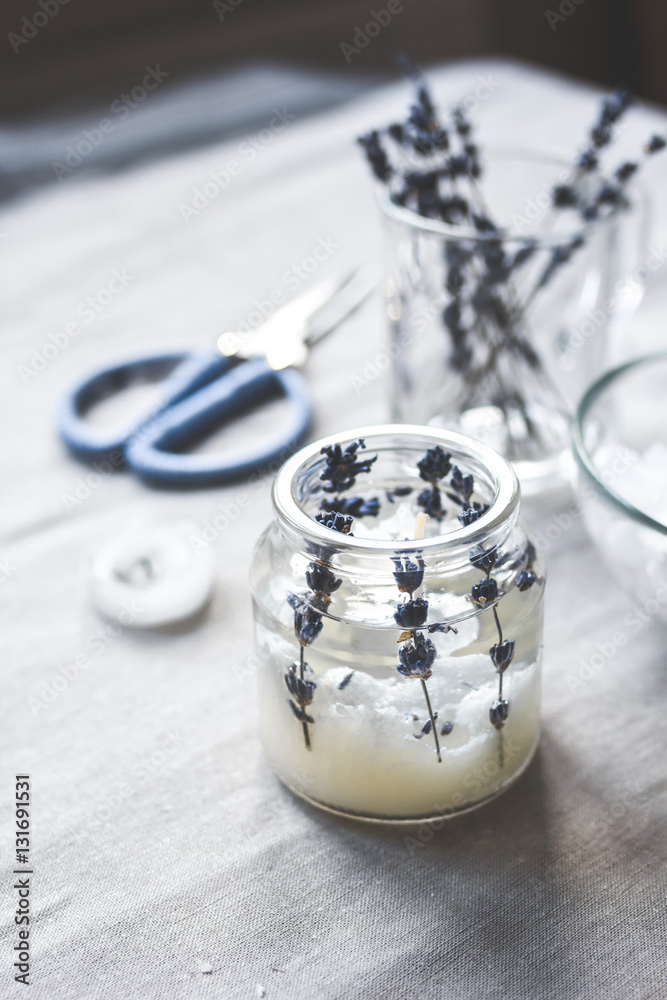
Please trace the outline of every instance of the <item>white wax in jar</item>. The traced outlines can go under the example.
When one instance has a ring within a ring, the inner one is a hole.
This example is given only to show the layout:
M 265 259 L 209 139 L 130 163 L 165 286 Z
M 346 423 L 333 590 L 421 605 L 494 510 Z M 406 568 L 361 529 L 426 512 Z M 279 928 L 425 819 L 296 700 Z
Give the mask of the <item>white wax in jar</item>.
M 427 684 L 437 723 L 442 761 L 438 762 L 432 732 L 419 736 L 428 717 L 419 680 L 398 675 L 377 677 L 363 670 L 363 656 L 350 649 L 349 665 L 331 667 L 311 676 L 317 686 L 308 712 L 315 721 L 309 727 L 311 750 L 306 749 L 302 729 L 289 708 L 283 673 L 275 660 L 264 674 L 260 687 L 260 728 L 267 755 L 276 772 L 294 791 L 337 810 L 375 819 L 404 819 L 445 814 L 471 807 L 494 795 L 526 767 L 540 738 L 540 666 L 529 658 L 515 660 L 503 677 L 503 695 L 509 700 L 509 715 L 501 731 L 494 729 L 489 718 L 489 706 L 497 698 L 498 678 L 485 650 L 489 644 L 486 626 L 481 630 L 476 618 L 460 624 L 458 655 L 439 655 Z M 517 636 L 518 657 L 533 646 L 534 630 L 531 626 L 523 641 Z M 440 735 L 444 723 L 453 723 L 450 733 Z M 342 690 L 338 687 L 351 671 L 355 672 Z M 306 657 L 316 665 L 316 655 L 310 648 Z M 324 631 L 317 641 L 325 640 Z

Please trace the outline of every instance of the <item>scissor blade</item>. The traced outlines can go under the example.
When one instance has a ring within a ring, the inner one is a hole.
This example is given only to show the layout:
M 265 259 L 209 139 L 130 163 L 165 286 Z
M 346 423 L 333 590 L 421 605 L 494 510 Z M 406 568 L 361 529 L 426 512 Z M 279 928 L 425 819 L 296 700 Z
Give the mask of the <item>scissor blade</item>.
M 306 344 L 308 349 L 312 348 L 356 312 L 371 296 L 376 290 L 379 283 L 379 277 L 369 268 L 363 265 L 355 274 L 353 278 L 347 285 L 344 292 L 332 299 L 331 309 L 328 306 L 319 313 L 314 323 L 310 324 L 306 338 Z
M 259 357 L 267 359 L 270 354 L 283 359 L 293 355 L 295 359 L 280 364 L 278 368 L 302 364 L 308 351 L 305 345 L 309 322 L 316 313 L 331 300 L 354 278 L 356 271 L 352 271 L 342 277 L 338 276 L 327 279 L 278 308 L 264 323 L 246 335 L 242 333 L 224 333 L 217 340 L 218 351 L 224 356 L 246 360 Z

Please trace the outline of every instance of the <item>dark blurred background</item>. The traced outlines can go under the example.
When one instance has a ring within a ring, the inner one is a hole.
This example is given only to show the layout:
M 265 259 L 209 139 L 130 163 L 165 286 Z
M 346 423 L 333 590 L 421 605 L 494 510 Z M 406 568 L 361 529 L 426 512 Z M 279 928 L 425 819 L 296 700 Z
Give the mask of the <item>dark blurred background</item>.
M 605 84 L 624 81 L 646 99 L 667 104 L 667 75 L 663 69 L 667 39 L 667 3 L 663 0 L 403 0 L 404 11 L 365 50 L 346 61 L 340 48 L 342 42 L 353 43 L 354 29 L 367 23 L 371 11 L 385 9 L 387 0 L 243 0 L 219 1 L 220 14 L 208 0 L 66 0 L 2 0 L 4 47 L 0 92 L 0 113 L 5 120 L 55 109 L 83 107 L 102 102 L 134 85 L 147 64 L 157 63 L 170 69 L 170 85 L 203 73 L 269 60 L 306 68 L 387 76 L 392 73 L 392 54 L 399 48 L 409 51 L 422 65 L 453 58 L 498 55 L 514 57 Z M 8 35 L 30 35 L 34 36 L 12 45 Z M 38 14 L 36 27 L 25 26 Z
M 663 69 L 667 38 L 667 0 L 375 0 L 139 0 L 3 0 L 1 13 L 4 55 L 0 63 L 0 200 L 8 200 L 36 186 L 121 168 L 144 160 L 228 138 L 265 125 L 269 110 L 280 104 L 300 117 L 340 104 L 385 80 L 396 79 L 395 53 L 403 50 L 424 67 L 450 60 L 509 57 L 608 86 L 623 82 L 646 100 L 667 104 L 667 76 Z M 102 134 L 98 127 L 105 117 L 111 134 Z

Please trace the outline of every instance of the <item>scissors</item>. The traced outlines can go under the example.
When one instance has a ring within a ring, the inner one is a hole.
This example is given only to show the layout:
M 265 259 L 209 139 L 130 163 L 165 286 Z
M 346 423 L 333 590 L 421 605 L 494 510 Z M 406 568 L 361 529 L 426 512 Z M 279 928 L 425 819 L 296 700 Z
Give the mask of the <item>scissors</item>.
M 74 457 L 87 462 L 111 461 L 117 466 L 124 465 L 150 486 L 182 489 L 213 486 L 240 480 L 294 449 L 306 435 L 313 415 L 304 377 L 297 369 L 305 363 L 309 349 L 346 319 L 369 297 L 375 285 L 357 269 L 345 276 L 325 280 L 277 309 L 264 323 L 247 334 L 227 332 L 218 337 L 216 351 L 199 349 L 136 357 L 101 370 L 74 387 L 62 401 L 57 419 L 61 438 Z M 274 397 L 283 397 L 287 403 L 281 425 L 269 428 L 261 440 L 211 456 L 186 453 L 227 421 L 241 417 Z M 99 430 L 84 419 L 87 412 L 96 404 L 131 386 L 160 381 L 161 390 L 158 402 L 147 409 L 130 430 Z M 337 314 L 328 316 L 328 307 L 337 307 Z

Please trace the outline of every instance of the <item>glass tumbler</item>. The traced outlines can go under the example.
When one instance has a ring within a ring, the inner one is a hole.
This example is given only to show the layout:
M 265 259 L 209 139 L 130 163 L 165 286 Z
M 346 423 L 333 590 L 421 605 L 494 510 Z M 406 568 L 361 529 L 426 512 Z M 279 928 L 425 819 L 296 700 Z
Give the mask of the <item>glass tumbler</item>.
M 393 203 L 382 189 L 378 194 L 386 233 L 386 306 L 390 331 L 393 378 L 391 394 L 392 416 L 395 420 L 453 428 L 492 445 L 514 464 L 525 496 L 560 486 L 571 474 L 569 422 L 582 392 L 609 361 L 615 338 L 641 299 L 647 268 L 638 268 L 646 241 L 641 191 L 630 210 L 616 210 L 599 223 L 584 225 L 575 213 L 551 210 L 551 188 L 569 175 L 567 165 L 528 154 L 495 154 L 484 174 L 479 198 L 500 227 L 487 232 L 426 218 Z

